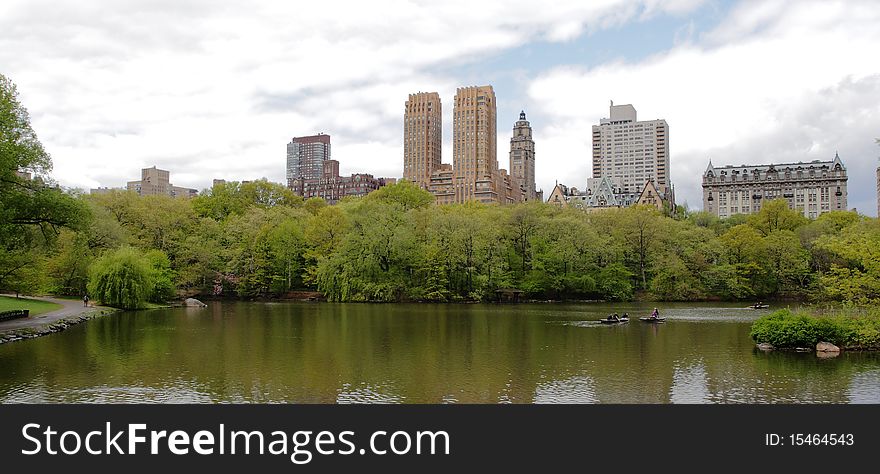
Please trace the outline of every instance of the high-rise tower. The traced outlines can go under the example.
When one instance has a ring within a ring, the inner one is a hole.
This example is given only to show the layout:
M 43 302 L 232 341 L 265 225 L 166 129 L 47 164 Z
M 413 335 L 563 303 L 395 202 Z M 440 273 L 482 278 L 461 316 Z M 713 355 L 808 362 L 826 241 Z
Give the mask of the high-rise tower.
M 290 187 L 292 181 L 299 178 L 312 179 L 319 179 L 323 173 L 324 161 L 331 159 L 330 146 L 330 136 L 319 132 L 316 136 L 294 137 L 291 142 L 287 144 L 287 161 L 286 176 Z
M 592 173 L 593 178 L 620 178 L 624 192 L 641 192 L 645 186 L 646 181 L 651 180 L 659 191 L 666 194 L 670 189 L 669 127 L 665 120 L 637 121 L 636 109 L 630 104 L 615 106 L 612 101 L 610 108 L 610 118 L 602 118 L 599 125 L 592 126 L 592 156 L 593 160 Z
M 519 120 L 515 123 L 510 143 L 510 170 L 511 180 L 515 191 L 518 186 L 522 189 L 523 196 L 526 201 L 536 200 L 535 177 L 535 145 L 532 136 L 532 129 L 524 111 L 520 112 Z
M 460 203 L 475 200 L 483 202 L 506 202 L 506 196 L 502 175 L 499 171 L 497 157 L 496 107 L 495 96 L 492 86 L 474 86 L 458 88 L 454 100 L 453 125 L 453 141 L 454 201 Z
M 405 104 L 404 121 L 404 163 L 403 178 L 418 184 L 427 189 L 430 181 L 431 173 L 440 169 L 441 159 L 442 131 L 442 121 L 441 104 L 439 94 L 435 92 L 420 92 L 415 94 L 411 94 Z

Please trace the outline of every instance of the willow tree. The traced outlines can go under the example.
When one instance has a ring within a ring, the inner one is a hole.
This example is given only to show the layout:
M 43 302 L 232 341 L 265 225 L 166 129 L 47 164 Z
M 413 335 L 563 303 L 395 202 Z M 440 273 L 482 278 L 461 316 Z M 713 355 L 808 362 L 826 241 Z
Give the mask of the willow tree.
M 126 309 L 134 309 L 143 308 L 147 300 L 153 295 L 156 284 L 156 273 L 147 257 L 135 249 L 126 246 L 108 253 L 94 262 L 90 271 L 89 291 L 93 298 L 98 300 L 105 305 Z

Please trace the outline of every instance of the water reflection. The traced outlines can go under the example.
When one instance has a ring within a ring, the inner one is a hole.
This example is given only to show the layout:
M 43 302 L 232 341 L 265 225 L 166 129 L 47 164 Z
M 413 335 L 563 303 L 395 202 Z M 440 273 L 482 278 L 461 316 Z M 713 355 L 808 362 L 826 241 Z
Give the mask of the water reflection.
M 673 376 L 673 384 L 670 391 L 670 403 L 687 403 L 691 404 L 706 403 L 710 402 L 711 396 L 709 390 L 706 369 L 702 362 L 685 367 L 675 366 Z
M 539 384 L 536 390 L 534 398 L 534 403 L 542 404 L 557 403 L 597 403 L 598 401 L 592 379 L 582 376 L 576 376 L 563 380 L 556 380 L 549 382 Z
M 662 305 L 665 324 L 643 324 L 634 318 L 648 313 L 653 305 L 630 304 L 471 305 L 264 304 L 215 302 L 205 309 L 175 309 L 126 313 L 91 321 L 54 335 L 0 346 L 0 402 L 171 403 L 178 402 L 387 403 L 880 403 L 880 357 L 876 354 L 845 353 L 831 360 L 819 360 L 813 354 L 760 353 L 748 337 L 749 323 L 762 312 L 717 304 Z M 603 326 L 596 321 L 614 312 L 628 312 L 634 320 L 624 325 Z

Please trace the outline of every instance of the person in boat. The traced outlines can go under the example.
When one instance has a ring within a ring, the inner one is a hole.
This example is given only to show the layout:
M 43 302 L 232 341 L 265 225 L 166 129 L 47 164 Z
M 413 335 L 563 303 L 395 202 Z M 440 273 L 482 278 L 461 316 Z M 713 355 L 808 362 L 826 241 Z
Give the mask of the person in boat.
M 629 316 L 627 312 L 624 312 L 622 316 L 622 318 L 627 319 L 629 319 Z
M 616 321 L 619 321 L 620 319 L 618 313 L 614 313 L 611 318 Z
M 658 308 L 655 307 L 652 312 L 650 317 L 653 319 L 655 319 L 659 318 L 659 312 Z

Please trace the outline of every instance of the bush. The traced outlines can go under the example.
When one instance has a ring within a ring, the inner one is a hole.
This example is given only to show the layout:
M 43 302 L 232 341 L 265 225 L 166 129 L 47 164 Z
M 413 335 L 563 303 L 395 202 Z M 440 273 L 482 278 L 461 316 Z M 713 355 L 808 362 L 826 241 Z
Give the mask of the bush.
M 89 291 L 93 298 L 98 300 L 105 305 L 126 309 L 134 309 L 143 308 L 154 291 L 156 275 L 148 259 L 131 247 L 122 247 L 114 251 L 109 252 L 97 260 L 90 268 Z
M 848 314 L 836 314 L 824 316 L 815 316 L 803 314 L 795 314 L 786 309 L 758 319 L 752 325 L 750 336 L 756 343 L 769 343 L 778 348 L 813 347 L 820 341 L 829 342 L 842 347 L 866 349 L 880 349 L 880 310 L 868 310 L 866 314 L 855 314 L 859 310 L 850 310 Z

